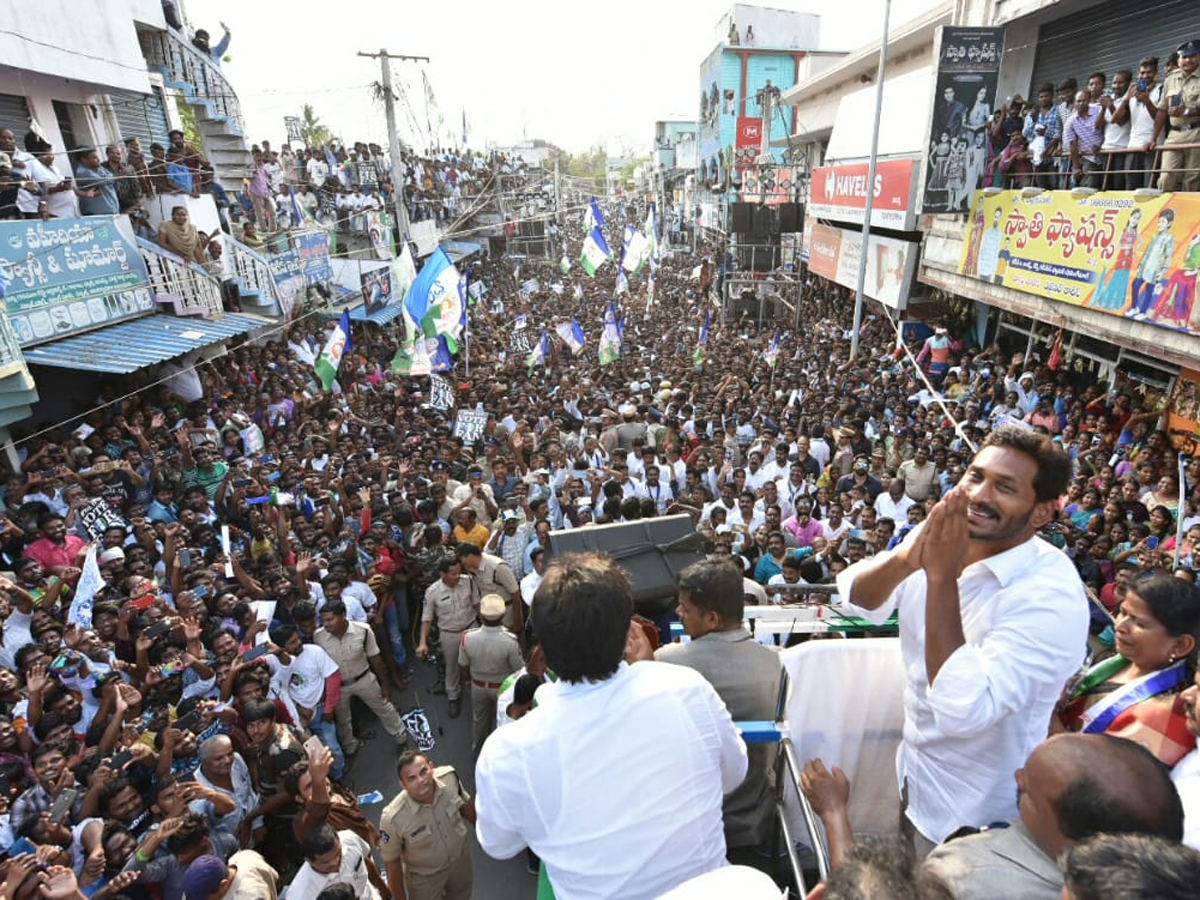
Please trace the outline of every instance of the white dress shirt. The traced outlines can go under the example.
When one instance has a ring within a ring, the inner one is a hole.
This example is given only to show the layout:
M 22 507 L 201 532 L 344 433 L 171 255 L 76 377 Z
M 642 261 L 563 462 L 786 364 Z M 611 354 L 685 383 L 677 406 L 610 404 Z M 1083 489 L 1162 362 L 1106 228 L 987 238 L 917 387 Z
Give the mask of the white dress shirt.
M 347 884 L 353 887 L 356 896 L 362 900 L 380 900 L 379 891 L 369 881 L 367 861 L 371 853 L 371 847 L 360 837 L 349 829 L 336 832 L 343 848 L 338 872 L 317 873 L 308 860 L 304 863 L 288 887 L 287 896 L 292 900 L 315 900 L 325 888 L 338 884 Z
M 1065 554 L 1037 537 L 966 568 L 957 580 L 965 642 L 943 664 L 932 687 L 928 683 L 925 661 L 926 572 L 911 574 L 877 610 L 853 609 L 874 624 L 883 622 L 898 606 L 902 653 L 907 674 L 904 735 L 896 756 L 899 784 L 908 783 L 908 818 L 925 837 L 937 843 L 962 825 L 981 826 L 1018 816 L 1012 776 L 1046 735 L 1052 711 L 1066 683 L 1084 662 L 1089 620 L 1088 604 L 1077 572 Z M 839 593 L 853 603 L 857 563 L 837 577 Z
M 885 517 L 890 518 L 899 525 L 907 522 L 907 510 L 916 502 L 903 493 L 899 500 L 893 500 L 889 492 L 883 491 L 877 497 L 874 503 L 874 507 L 878 517 Z
M 1184 825 L 1183 844 L 1200 851 L 1200 750 L 1193 750 L 1175 765 L 1171 772 L 1171 777 L 1182 803 L 1184 812 Z
M 542 685 L 536 711 L 492 733 L 476 764 L 477 838 L 485 852 L 499 859 L 513 856 L 528 846 L 540 857 L 559 900 L 650 900 L 692 877 L 726 865 L 722 813 L 723 795 L 740 785 L 747 771 L 747 751 L 722 701 L 703 676 L 689 668 L 656 662 L 622 663 L 614 677 L 595 683 Z

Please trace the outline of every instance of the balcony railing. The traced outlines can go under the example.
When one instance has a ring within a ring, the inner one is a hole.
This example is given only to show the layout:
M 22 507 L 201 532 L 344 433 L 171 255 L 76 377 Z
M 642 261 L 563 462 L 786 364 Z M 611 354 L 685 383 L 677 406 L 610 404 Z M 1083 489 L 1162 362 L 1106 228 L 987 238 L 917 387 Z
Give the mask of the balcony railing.
M 221 241 L 227 249 L 228 258 L 233 262 L 233 275 L 240 283 L 240 289 L 243 294 L 258 293 L 263 300 L 277 304 L 281 315 L 286 318 L 291 315 L 291 298 L 277 291 L 274 276 L 268 260 L 264 255 L 228 235 L 223 235 Z
M 138 244 L 148 272 L 150 288 L 156 300 L 169 300 L 173 303 L 176 314 L 183 315 L 220 316 L 223 312 L 221 281 L 196 264 L 187 262 L 181 257 L 139 237 Z
M 143 54 L 150 68 L 161 73 L 168 84 L 181 90 L 193 101 L 207 101 L 214 115 L 227 121 L 231 130 L 244 136 L 245 130 L 239 101 L 232 87 L 212 58 L 193 47 L 181 36 L 173 31 L 145 31 L 139 33 Z

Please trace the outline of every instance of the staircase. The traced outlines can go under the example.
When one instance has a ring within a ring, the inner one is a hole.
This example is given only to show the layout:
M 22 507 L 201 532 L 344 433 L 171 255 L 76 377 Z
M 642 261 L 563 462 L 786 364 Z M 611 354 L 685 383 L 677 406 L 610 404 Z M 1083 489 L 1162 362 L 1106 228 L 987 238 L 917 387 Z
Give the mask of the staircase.
M 290 318 L 293 305 L 292 297 L 284 297 L 278 290 L 268 259 L 262 254 L 228 235 L 222 235 L 221 240 L 228 258 L 232 263 L 232 277 L 237 281 L 241 296 L 239 301 L 243 312 L 252 313 L 262 316 Z
M 174 31 L 139 30 L 139 40 L 148 68 L 162 76 L 166 86 L 179 91 L 195 113 L 203 144 L 203 152 L 214 166 L 216 179 L 227 191 L 240 190 L 251 166 L 251 158 L 239 101 L 232 87 L 217 64 L 207 55 L 199 51 Z

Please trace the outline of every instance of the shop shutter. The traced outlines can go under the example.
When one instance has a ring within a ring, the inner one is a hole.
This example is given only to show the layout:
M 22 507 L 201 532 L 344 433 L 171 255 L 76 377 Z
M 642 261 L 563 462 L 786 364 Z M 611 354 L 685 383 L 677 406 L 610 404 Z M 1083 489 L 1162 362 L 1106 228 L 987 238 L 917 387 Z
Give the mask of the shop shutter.
M 114 112 L 119 125 L 122 139 L 135 137 L 140 140 L 144 153 L 149 154 L 149 144 L 156 142 L 168 147 L 167 133 L 170 127 L 165 108 L 163 94 L 159 88 L 154 87 L 149 95 L 135 92 L 114 92 L 109 95 Z
M 30 121 L 28 109 L 25 97 L 18 95 L 0 94 L 0 127 L 10 128 L 16 134 L 18 148 L 23 148 L 24 135 L 30 130 Z
M 1194 0 L 1157 0 L 1149 11 L 1144 4 L 1127 0 L 1111 0 L 1069 14 L 1041 26 L 1033 75 L 1028 94 L 1035 99 L 1038 86 L 1048 81 L 1056 85 L 1065 78 L 1074 77 L 1082 90 L 1090 73 L 1100 71 L 1107 75 L 1110 83 L 1114 73 L 1121 68 L 1130 69 L 1136 81 L 1138 61 L 1145 56 L 1158 56 L 1160 78 L 1164 75 L 1167 57 L 1186 39 L 1193 36 L 1196 26 L 1197 14 Z

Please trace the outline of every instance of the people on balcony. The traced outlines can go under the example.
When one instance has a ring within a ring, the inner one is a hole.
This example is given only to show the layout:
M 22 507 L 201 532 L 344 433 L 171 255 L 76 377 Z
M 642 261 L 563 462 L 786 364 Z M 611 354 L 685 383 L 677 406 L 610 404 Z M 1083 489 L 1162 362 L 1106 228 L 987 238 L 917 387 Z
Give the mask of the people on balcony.
M 116 215 L 120 209 L 117 194 L 117 184 L 115 175 L 101 161 L 99 151 L 94 148 L 87 148 L 78 155 L 79 162 L 75 170 L 76 181 L 80 191 L 79 205 L 81 214 L 85 216 L 98 215 Z
M 231 29 L 223 22 L 219 22 L 223 32 L 223 37 L 215 46 L 211 45 L 209 32 L 204 29 L 197 29 L 191 42 L 195 48 L 210 58 L 218 67 L 231 41 Z
M 190 222 L 187 209 L 183 206 L 176 206 L 172 208 L 171 218 L 160 225 L 158 236 L 158 241 L 161 246 L 189 261 L 202 265 L 207 261 L 204 254 L 205 246 L 201 241 L 200 234 L 194 224 Z
M 1187 41 L 1178 48 L 1179 67 L 1168 74 L 1163 86 L 1162 103 L 1157 109 L 1152 144 L 1158 144 L 1166 125 L 1170 123 L 1170 131 L 1163 142 L 1162 169 L 1159 186 L 1162 191 L 1184 190 L 1189 191 L 1200 191 L 1200 74 L 1197 70 L 1200 63 L 1200 39 Z M 1172 149 L 1179 145 L 1186 145 L 1178 149 Z

